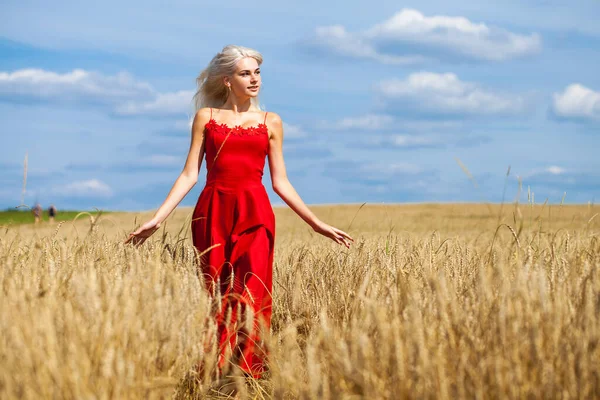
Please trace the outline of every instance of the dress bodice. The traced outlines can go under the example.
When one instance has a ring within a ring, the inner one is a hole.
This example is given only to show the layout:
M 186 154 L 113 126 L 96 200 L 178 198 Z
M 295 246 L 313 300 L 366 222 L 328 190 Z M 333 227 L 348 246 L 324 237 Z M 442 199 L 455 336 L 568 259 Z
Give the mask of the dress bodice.
M 219 124 L 212 117 L 205 126 L 205 156 L 207 168 L 207 184 L 217 183 L 221 186 L 244 186 L 248 184 L 261 184 L 263 175 L 266 156 L 268 152 L 269 140 L 268 130 L 265 123 L 260 123 L 256 126 L 246 127 L 236 126 L 232 128 L 225 124 Z M 231 129 L 231 134 L 227 135 Z

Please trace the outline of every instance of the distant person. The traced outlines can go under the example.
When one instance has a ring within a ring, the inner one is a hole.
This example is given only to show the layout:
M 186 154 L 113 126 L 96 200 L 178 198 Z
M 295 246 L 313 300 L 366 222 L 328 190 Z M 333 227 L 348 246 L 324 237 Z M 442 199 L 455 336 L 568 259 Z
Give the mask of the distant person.
M 211 60 L 208 66 L 197 79 L 196 112 L 192 127 L 191 147 L 183 170 L 164 201 L 152 218 L 130 234 L 126 241 L 139 245 L 150 237 L 196 183 L 202 159 L 206 158 L 208 172 L 205 186 L 197 201 L 191 225 L 193 244 L 199 252 L 204 252 L 199 266 L 209 293 L 219 292 L 224 299 L 222 311 L 217 318 L 220 353 L 218 363 L 219 368 L 235 363 L 256 379 L 266 370 L 266 350 L 261 342 L 258 324 L 268 328 L 271 320 L 271 305 L 272 275 L 275 223 L 273 210 L 262 182 L 264 163 L 268 155 L 273 190 L 315 231 L 348 248 L 353 240 L 348 234 L 323 222 L 312 213 L 299 196 L 287 178 L 282 152 L 283 122 L 277 113 L 263 111 L 259 106 L 258 95 L 261 84 L 260 65 L 263 60 L 262 54 L 252 49 L 229 44 Z M 252 329 L 244 330 L 236 319 L 237 312 L 244 313 L 251 306 L 256 323 Z M 230 314 L 224 313 L 231 306 Z
M 48 209 L 49 221 L 50 223 L 54 223 L 55 218 L 57 210 L 55 206 L 52 203 Z
M 36 203 L 36 204 L 32 210 L 32 211 L 34 215 L 34 222 L 36 225 L 39 224 L 41 219 L 43 210 L 40 204 L 38 203 Z

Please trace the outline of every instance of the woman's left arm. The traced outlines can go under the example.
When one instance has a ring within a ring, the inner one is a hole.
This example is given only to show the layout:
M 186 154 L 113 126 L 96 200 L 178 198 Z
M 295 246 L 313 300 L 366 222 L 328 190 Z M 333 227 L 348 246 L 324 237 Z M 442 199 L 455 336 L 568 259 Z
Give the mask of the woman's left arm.
M 282 148 L 283 146 L 283 124 L 279 115 L 270 111 L 267 120 L 270 133 L 268 155 L 271 178 L 273 189 L 291 209 L 303 219 L 314 231 L 332 239 L 339 244 L 343 244 L 349 248 L 353 239 L 346 233 L 319 220 L 310 210 L 299 196 L 287 177 Z

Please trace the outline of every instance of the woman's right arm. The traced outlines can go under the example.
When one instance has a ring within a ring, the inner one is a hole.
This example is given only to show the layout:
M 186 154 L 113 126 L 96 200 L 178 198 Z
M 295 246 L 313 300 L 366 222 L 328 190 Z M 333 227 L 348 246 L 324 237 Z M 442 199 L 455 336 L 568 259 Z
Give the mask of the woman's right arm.
M 153 217 L 134 232 L 130 234 L 125 243 L 134 242 L 134 244 L 140 245 L 159 228 L 160 224 L 165 220 L 197 182 L 203 156 L 204 156 L 204 128 L 210 117 L 209 108 L 201 108 L 196 114 L 193 121 L 191 132 L 191 142 L 189 152 L 183 170 L 175 182 L 163 203 L 156 212 Z

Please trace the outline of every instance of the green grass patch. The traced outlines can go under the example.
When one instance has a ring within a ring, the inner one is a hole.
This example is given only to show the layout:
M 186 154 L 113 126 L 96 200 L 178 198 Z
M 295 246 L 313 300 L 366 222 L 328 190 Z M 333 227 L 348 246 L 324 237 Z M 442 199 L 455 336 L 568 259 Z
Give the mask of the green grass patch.
M 30 224 L 34 224 L 34 216 L 31 210 L 27 209 L 22 210 L 10 210 L 0 211 L 0 225 L 7 225 Z M 60 210 L 56 213 L 55 222 L 64 221 L 71 221 L 74 217 L 82 211 L 66 210 L 62 211 Z M 47 223 L 49 220 L 48 210 L 44 210 L 41 218 L 43 223 Z M 96 211 L 85 211 L 90 213 L 91 215 L 95 216 L 99 213 Z M 81 216 L 78 218 L 87 218 L 87 215 Z M 104 211 L 101 213 L 105 214 L 110 212 Z

